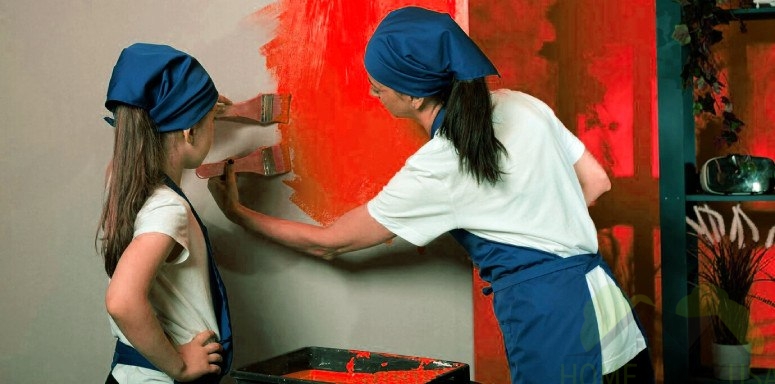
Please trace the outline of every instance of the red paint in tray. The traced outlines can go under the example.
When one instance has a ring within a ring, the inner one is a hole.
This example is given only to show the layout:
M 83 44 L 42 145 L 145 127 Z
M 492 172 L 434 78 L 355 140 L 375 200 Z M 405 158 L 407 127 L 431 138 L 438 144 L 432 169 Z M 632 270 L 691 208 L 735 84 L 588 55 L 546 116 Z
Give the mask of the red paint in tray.
M 469 367 L 467 364 L 428 358 L 362 351 L 319 347 L 308 347 L 267 360 L 252 364 L 232 372 L 231 376 L 239 383 L 267 383 L 290 384 L 330 383 L 353 384 L 399 383 L 414 384 L 441 383 L 469 383 L 470 377 Z
M 327 383 L 352 384 L 392 383 L 411 384 L 421 384 L 428 383 L 440 376 L 438 371 L 419 371 L 415 370 L 409 371 L 387 371 L 371 373 L 359 373 L 337 372 L 318 370 L 305 370 L 284 375 L 283 377 L 324 382 Z

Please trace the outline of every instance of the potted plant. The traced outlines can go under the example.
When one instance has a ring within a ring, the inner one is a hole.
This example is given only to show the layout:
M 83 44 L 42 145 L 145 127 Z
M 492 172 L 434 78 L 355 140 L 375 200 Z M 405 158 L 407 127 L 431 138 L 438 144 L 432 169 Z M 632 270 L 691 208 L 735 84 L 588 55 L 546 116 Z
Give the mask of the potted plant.
M 675 26 L 673 38 L 688 49 L 681 76 L 685 87 L 693 89 L 693 109 L 696 120 L 707 121 L 719 120 L 722 125 L 720 134 L 716 141 L 720 144 L 731 146 L 738 141 L 740 132 L 745 123 L 735 115 L 730 97 L 726 91 L 726 85 L 720 62 L 711 48 L 723 39 L 723 32 L 717 28 L 721 25 L 727 25 L 735 18 L 729 8 L 729 0 L 676 0 L 681 6 L 681 23 Z M 738 7 L 751 7 L 751 1 L 740 0 Z M 746 32 L 745 25 L 741 19 L 740 24 L 741 31 Z
M 697 260 L 698 268 L 697 276 L 699 300 L 702 315 L 709 316 L 713 339 L 714 374 L 717 378 L 725 380 L 741 380 L 749 377 L 751 344 L 749 338 L 750 313 L 752 302 L 757 301 L 775 308 L 775 302 L 752 292 L 753 285 L 758 283 L 775 282 L 775 277 L 766 270 L 773 259 L 767 253 L 772 244 L 771 238 L 768 242 L 760 241 L 758 231 L 752 222 L 742 211 L 738 205 L 733 208 L 734 216 L 729 234 L 724 233 L 724 226 L 719 214 L 705 205 L 694 209 L 698 218 L 698 223 L 686 218 L 695 231 L 692 235 L 696 236 L 698 243 L 696 250 L 689 250 L 689 255 Z M 743 230 L 743 223 L 747 224 L 751 231 L 751 239 L 746 239 Z M 712 223 L 709 230 L 701 217 L 704 212 Z M 734 361 L 718 361 L 722 356 L 731 357 Z

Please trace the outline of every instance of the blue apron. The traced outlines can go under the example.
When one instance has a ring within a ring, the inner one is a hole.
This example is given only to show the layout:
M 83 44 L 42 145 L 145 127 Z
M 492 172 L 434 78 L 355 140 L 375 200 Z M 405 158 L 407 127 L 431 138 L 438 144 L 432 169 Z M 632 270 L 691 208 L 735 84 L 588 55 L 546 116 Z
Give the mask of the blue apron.
M 611 272 L 599 254 L 585 254 L 565 258 L 539 250 L 489 241 L 463 230 L 455 230 L 450 233 L 468 252 L 473 262 L 478 266 L 481 278 L 492 285 L 483 290 L 486 295 L 493 294 L 493 308 L 503 335 L 512 383 L 560 384 L 567 383 L 598 384 L 602 382 L 602 357 L 599 332 L 585 274 L 599 265 L 611 277 Z
M 167 186 L 183 198 L 188 204 L 201 229 L 206 244 L 208 260 L 211 294 L 216 317 L 218 322 L 220 337 L 219 343 L 223 346 L 223 362 L 218 364 L 221 368 L 220 375 L 210 374 L 191 382 L 197 384 L 210 384 L 219 383 L 221 378 L 229 372 L 233 357 L 233 349 L 229 307 L 226 291 L 215 262 L 207 230 L 203 223 L 188 199 L 182 191 L 169 177 L 165 176 L 164 181 Z M 159 370 L 135 349 L 117 340 L 111 370 L 118 364 L 130 365 L 155 370 Z

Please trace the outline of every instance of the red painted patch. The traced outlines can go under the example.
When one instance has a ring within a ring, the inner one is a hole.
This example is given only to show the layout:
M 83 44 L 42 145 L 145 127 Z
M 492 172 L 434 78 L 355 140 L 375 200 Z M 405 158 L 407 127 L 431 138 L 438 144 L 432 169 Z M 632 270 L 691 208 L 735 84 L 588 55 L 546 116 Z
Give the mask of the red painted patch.
M 775 44 L 751 44 L 746 48 L 747 58 L 747 70 L 751 79 L 750 88 L 751 93 L 750 98 L 753 102 L 748 105 L 736 105 L 737 109 L 747 110 L 748 116 L 744 130 L 744 141 L 749 144 L 751 154 L 775 159 L 775 130 L 771 128 L 775 126 L 775 78 L 775 66 L 763 64 L 775 62 Z
M 588 75 L 602 87 L 600 101 L 589 106 L 587 111 L 578 114 L 577 134 L 585 143 L 587 147 L 610 171 L 609 177 L 630 177 L 634 176 L 633 115 L 633 68 L 634 64 L 633 47 L 625 45 L 607 45 L 603 53 L 587 60 L 585 64 Z
M 775 43 L 761 43 L 746 45 L 747 69 L 750 79 L 750 102 L 745 105 L 735 104 L 735 111 L 745 110 L 748 117 L 742 117 L 747 123 L 743 129 L 744 135 L 743 140 L 747 145 L 751 154 L 775 159 L 775 122 L 775 66 L 763 64 L 775 62 Z M 751 310 L 751 328 L 749 338 L 754 346 L 751 366 L 760 367 L 775 367 L 775 343 L 772 335 L 775 335 L 775 311 L 772 307 L 753 299 Z M 774 212 L 775 206 L 770 202 L 748 202 L 745 207 L 746 212 Z M 753 293 L 760 297 L 775 298 L 775 284 L 754 284 Z M 766 239 L 771 229 L 772 221 L 766 226 L 758 223 L 762 238 Z M 770 264 L 766 271 L 771 276 L 775 271 L 775 265 Z M 775 247 L 768 251 L 770 257 L 775 257 Z M 734 100 L 740 100 L 736 94 Z
M 407 121 L 395 119 L 373 98 L 368 95 L 368 83 L 362 60 L 367 41 L 376 26 L 389 10 L 411 4 L 455 14 L 455 0 L 404 1 L 394 0 L 371 1 L 315 0 L 306 1 L 283 0 L 259 12 L 263 16 L 275 16 L 279 21 L 276 38 L 262 48 L 269 69 L 277 80 L 279 93 L 292 94 L 290 122 L 280 125 L 283 143 L 291 149 L 294 178 L 286 183 L 293 189 L 291 200 L 317 222 L 328 224 L 351 209 L 363 204 L 376 195 L 402 165 L 408 156 L 417 150 L 428 138 L 421 128 Z

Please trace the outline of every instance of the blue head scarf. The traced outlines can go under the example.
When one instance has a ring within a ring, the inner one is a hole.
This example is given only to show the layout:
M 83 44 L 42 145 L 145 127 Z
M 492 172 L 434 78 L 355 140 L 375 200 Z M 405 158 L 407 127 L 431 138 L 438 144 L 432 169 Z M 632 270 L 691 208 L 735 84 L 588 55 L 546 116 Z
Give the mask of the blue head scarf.
M 497 70 L 480 49 L 448 14 L 440 13 L 417 7 L 405 7 L 391 12 L 382 20 L 367 44 L 364 61 L 367 72 L 378 82 L 404 94 L 417 97 L 426 97 L 437 93 L 450 84 L 453 79 L 465 81 L 498 74 Z
M 108 88 L 105 107 L 113 113 L 118 104 L 125 104 L 146 110 L 156 125 L 159 132 L 167 132 L 188 129 L 197 123 L 212 109 L 218 98 L 218 92 L 209 75 L 196 59 L 185 53 L 168 46 L 143 43 L 137 43 L 123 49 L 114 67 Z M 105 118 L 112 124 L 112 120 Z

